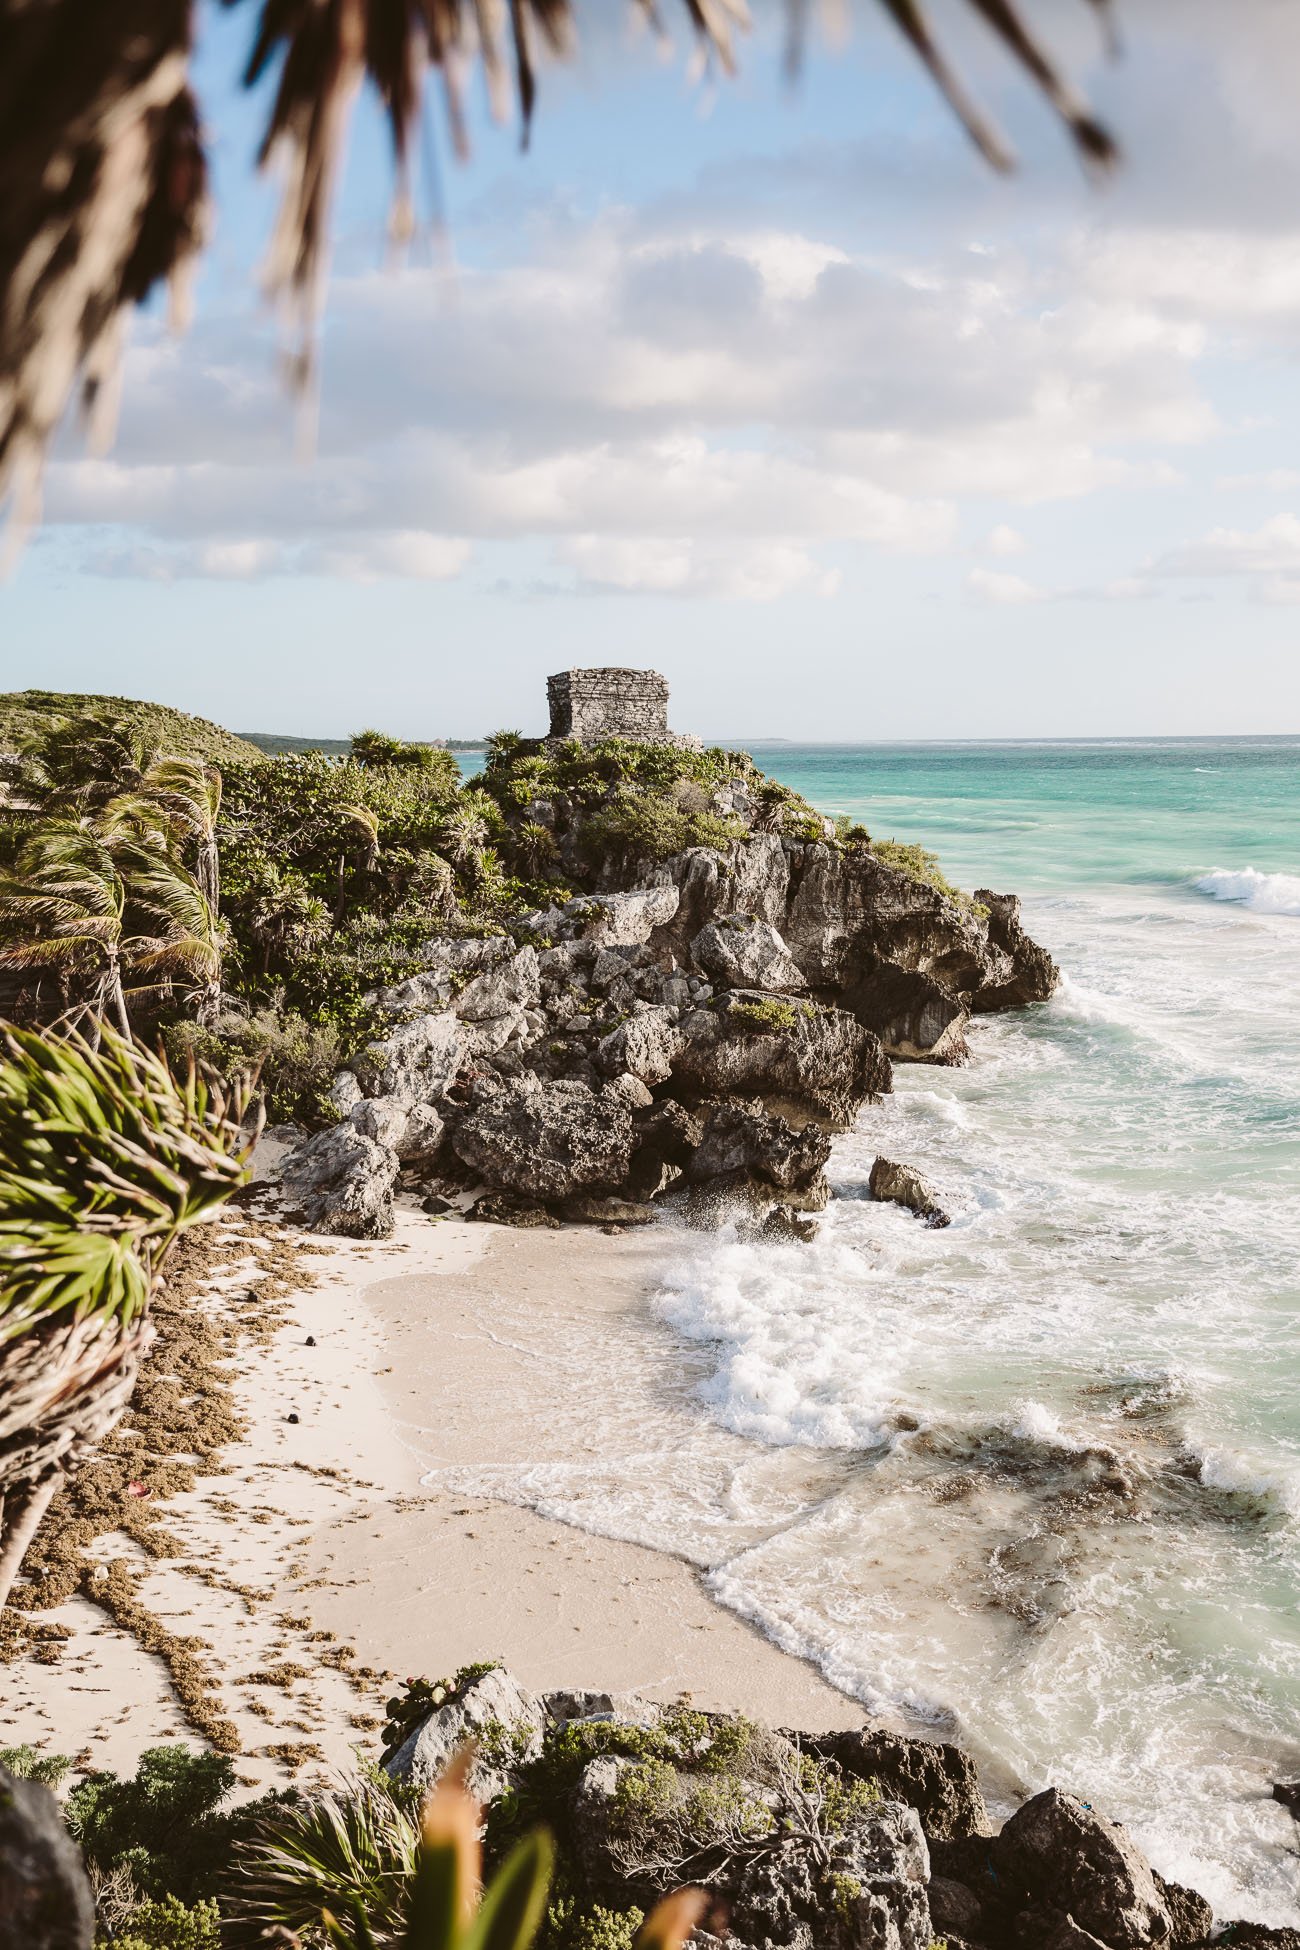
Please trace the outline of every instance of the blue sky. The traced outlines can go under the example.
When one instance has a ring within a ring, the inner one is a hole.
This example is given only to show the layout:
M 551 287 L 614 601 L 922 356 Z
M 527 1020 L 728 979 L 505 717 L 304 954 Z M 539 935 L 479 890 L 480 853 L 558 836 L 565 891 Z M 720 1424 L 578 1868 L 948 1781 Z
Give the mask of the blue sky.
M 197 71 L 218 188 L 218 221 L 184 338 L 152 314 L 133 329 L 116 444 L 99 459 L 68 429 L 48 473 L 46 522 L 0 596 L 0 672 L 5 688 L 39 685 L 150 696 L 244 727 L 340 736 L 367 723 L 416 737 L 542 725 L 544 674 L 573 663 L 654 664 L 672 681 L 676 722 L 710 736 L 848 739 L 1300 731 L 1299 138 L 1291 99 L 1300 29 L 1288 0 L 1127 0 L 1125 58 L 1108 67 L 1083 0 L 1045 0 L 1034 11 L 1127 145 L 1125 170 L 1104 189 L 1085 183 L 1053 118 L 951 4 L 935 15 L 1022 153 L 1021 173 L 1001 182 L 977 161 L 887 26 L 859 4 L 847 48 L 816 44 L 797 93 L 783 81 L 776 21 L 760 15 L 735 82 L 692 82 L 686 33 L 661 63 L 600 8 L 574 69 L 546 71 L 531 151 L 476 112 L 472 162 L 450 162 L 435 110 L 429 137 L 450 241 L 440 252 L 423 229 L 404 268 L 387 262 L 388 140 L 368 104 L 359 111 L 336 216 L 315 450 L 304 460 L 257 277 L 275 198 L 249 167 L 265 103 L 235 85 L 251 10 L 205 10 Z M 416 189 L 428 216 L 430 177 L 417 163 Z

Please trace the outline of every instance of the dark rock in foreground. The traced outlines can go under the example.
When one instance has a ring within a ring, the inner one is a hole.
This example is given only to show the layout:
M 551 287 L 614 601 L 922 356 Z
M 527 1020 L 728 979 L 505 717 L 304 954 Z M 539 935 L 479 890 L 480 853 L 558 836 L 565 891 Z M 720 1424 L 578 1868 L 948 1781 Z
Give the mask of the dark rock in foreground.
M 16 1778 L 0 1765 L 0 1950 L 90 1950 L 95 1931 L 95 1909 L 80 1851 L 64 1827 L 57 1800 L 48 1788 L 31 1780 Z

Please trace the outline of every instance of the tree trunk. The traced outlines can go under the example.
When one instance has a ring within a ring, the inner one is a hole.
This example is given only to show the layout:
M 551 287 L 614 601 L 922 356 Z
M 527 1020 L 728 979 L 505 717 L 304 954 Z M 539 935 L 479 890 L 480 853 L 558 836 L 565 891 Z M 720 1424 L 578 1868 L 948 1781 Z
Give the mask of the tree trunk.
M 132 1039 L 132 1032 L 122 986 L 120 963 L 115 951 L 111 956 L 107 981 L 108 999 L 112 1004 L 120 1034 L 129 1043 Z
M 201 893 L 210 911 L 214 925 L 219 916 L 220 882 L 219 849 L 215 835 L 209 834 L 200 838 L 198 858 L 198 881 Z
M 5 1601 L 46 1508 L 63 1480 L 103 1439 L 125 1411 L 134 1388 L 140 1357 L 152 1334 L 152 1326 L 143 1320 L 125 1334 L 90 1318 L 82 1321 L 62 1319 L 53 1326 L 32 1328 L 0 1346 L 0 1574 L 0 1606 Z

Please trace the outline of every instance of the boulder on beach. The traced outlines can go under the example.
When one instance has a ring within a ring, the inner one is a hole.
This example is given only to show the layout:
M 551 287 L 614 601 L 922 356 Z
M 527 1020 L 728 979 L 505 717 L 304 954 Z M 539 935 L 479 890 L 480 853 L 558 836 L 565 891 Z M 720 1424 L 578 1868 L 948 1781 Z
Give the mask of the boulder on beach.
M 350 1121 L 317 1133 L 290 1156 L 281 1183 L 286 1204 L 300 1213 L 305 1224 L 313 1230 L 358 1238 L 387 1238 L 393 1230 L 393 1190 L 400 1164 L 395 1151 L 363 1133 Z
M 621 1097 L 572 1081 L 547 1082 L 527 1071 L 512 1080 L 485 1080 L 475 1085 L 470 1104 L 457 1125 L 451 1142 L 458 1157 L 478 1173 L 486 1185 L 543 1200 L 562 1199 L 592 1187 L 616 1188 L 626 1180 L 634 1146 L 633 1118 Z

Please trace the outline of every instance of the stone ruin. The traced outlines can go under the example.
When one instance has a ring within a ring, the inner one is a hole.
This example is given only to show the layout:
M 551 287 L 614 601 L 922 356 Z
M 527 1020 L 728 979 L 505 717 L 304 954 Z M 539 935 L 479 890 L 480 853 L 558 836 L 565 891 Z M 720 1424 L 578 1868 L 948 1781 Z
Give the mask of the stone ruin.
M 698 749 L 700 741 L 692 736 L 673 733 L 668 726 L 667 711 L 669 690 L 667 680 L 657 671 L 620 667 L 571 669 L 551 675 L 547 681 L 551 740 L 595 743 L 615 737 L 637 742 Z

